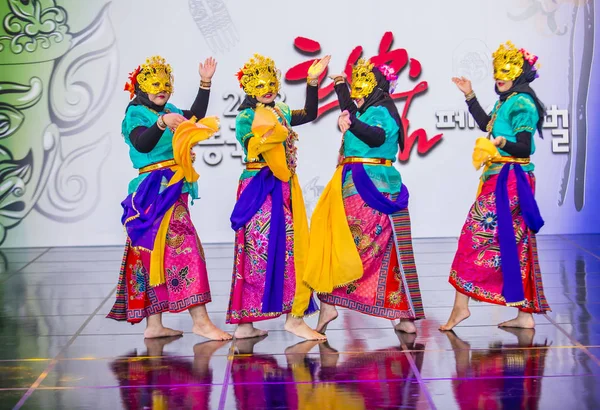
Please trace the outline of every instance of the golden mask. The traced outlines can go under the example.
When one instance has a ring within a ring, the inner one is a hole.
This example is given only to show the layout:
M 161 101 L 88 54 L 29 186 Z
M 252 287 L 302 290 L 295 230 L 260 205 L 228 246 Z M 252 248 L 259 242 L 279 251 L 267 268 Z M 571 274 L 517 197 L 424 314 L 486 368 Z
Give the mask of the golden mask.
M 505 44 L 500 45 L 496 52 L 493 53 L 494 77 L 495 80 L 506 81 L 514 81 L 522 74 L 523 70 L 524 58 L 522 52 L 516 48 L 512 42 L 509 41 Z
M 139 73 L 136 78 L 140 89 L 144 92 L 150 94 L 157 94 L 161 92 L 173 93 L 173 79 L 171 67 L 170 65 L 166 63 L 165 59 L 159 56 L 154 56 L 146 60 L 146 63 L 142 65 Z
M 260 97 L 269 94 L 277 95 L 280 88 L 280 71 L 276 68 L 273 60 L 256 53 L 244 66 L 237 74 L 240 86 L 244 90 L 246 94 L 252 97 Z
M 351 98 L 356 99 L 365 98 L 371 94 L 377 85 L 376 77 L 372 70 L 373 70 L 374 64 L 364 59 L 360 59 L 353 68 L 352 72 L 351 91 Z

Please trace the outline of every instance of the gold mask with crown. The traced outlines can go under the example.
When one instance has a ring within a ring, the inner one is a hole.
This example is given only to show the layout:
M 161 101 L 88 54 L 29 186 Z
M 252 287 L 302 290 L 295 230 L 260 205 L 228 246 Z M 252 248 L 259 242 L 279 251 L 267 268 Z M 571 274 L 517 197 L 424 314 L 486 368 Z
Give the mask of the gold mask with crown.
M 276 67 L 274 61 L 270 58 L 255 54 L 243 67 L 237 74 L 240 86 L 244 90 L 246 94 L 252 97 L 260 97 L 269 94 L 277 95 L 280 88 L 280 79 L 281 73 Z
M 524 57 L 522 52 L 516 48 L 512 42 L 509 41 L 505 44 L 501 44 L 497 50 L 493 53 L 494 79 L 502 81 L 514 81 L 521 75 L 523 71 Z
M 142 65 L 139 73 L 136 78 L 140 89 L 144 92 L 150 94 L 157 94 L 161 92 L 173 93 L 173 78 L 171 66 L 167 64 L 165 59 L 159 56 L 154 56 L 146 60 L 145 64 Z
M 375 65 L 364 59 L 359 59 L 352 71 L 351 92 L 351 98 L 356 99 L 365 98 L 371 94 L 377 85 L 376 77 L 372 70 Z

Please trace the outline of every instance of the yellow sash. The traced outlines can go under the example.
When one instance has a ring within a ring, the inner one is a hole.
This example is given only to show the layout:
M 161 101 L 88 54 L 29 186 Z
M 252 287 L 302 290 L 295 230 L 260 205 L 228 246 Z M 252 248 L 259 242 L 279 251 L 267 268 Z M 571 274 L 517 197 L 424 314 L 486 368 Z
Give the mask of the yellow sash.
M 288 138 L 289 130 L 280 123 L 275 112 L 263 106 L 256 106 L 252 128 L 253 137 L 249 140 L 247 157 L 248 161 L 258 161 L 261 154 L 276 178 L 284 182 L 290 182 L 294 237 L 294 261 L 297 277 L 301 279 L 301 274 L 305 269 L 309 246 L 309 233 L 307 216 L 301 188 L 297 175 L 289 170 L 287 163 L 285 148 L 282 143 Z M 302 280 L 297 280 L 296 289 L 296 298 L 299 304 L 293 303 L 299 308 L 291 310 L 294 316 L 302 316 L 307 305 L 310 292 L 297 292 L 303 285 Z
M 474 150 L 472 156 L 472 163 L 476 170 L 478 170 L 483 167 L 484 169 L 480 181 L 477 194 L 479 197 L 483 186 L 484 180 L 484 176 L 492 164 L 499 163 L 509 163 L 530 164 L 530 158 L 517 158 L 510 156 L 502 156 L 492 141 L 484 137 L 476 139 Z
M 321 293 L 331 293 L 334 288 L 346 285 L 362 277 L 364 270 L 354 239 L 347 221 L 343 200 L 342 187 L 342 176 L 343 166 L 338 166 L 331 180 L 320 197 L 311 219 L 310 236 L 310 245 L 307 265 L 303 279 L 314 291 Z
M 199 177 L 192 164 L 191 151 L 196 144 L 213 136 L 219 129 L 219 121 L 218 117 L 205 117 L 197 122 L 194 116 L 193 118 L 180 124 L 174 134 L 172 143 L 173 147 L 175 164 L 169 168 L 175 172 L 168 184 L 170 186 L 175 184 L 184 179 L 188 182 L 192 183 L 197 181 Z M 167 236 L 169 225 L 174 208 L 173 205 L 164 215 L 154 241 L 154 247 L 151 253 L 149 278 L 150 286 L 154 287 L 165 283 L 164 262 L 164 255 Z

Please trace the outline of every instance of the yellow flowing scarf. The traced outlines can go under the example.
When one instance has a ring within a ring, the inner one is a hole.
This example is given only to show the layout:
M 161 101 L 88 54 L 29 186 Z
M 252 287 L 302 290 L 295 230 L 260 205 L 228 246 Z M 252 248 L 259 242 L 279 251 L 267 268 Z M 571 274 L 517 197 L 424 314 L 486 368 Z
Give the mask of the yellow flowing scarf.
M 219 130 L 219 121 L 218 117 L 205 117 L 197 122 L 194 116 L 193 118 L 180 124 L 175 131 L 173 138 L 173 143 L 174 159 L 177 164 L 170 168 L 175 172 L 167 186 L 173 185 L 184 179 L 190 183 L 196 182 L 199 177 L 192 164 L 191 149 L 200 142 L 210 138 Z M 173 205 L 164 215 L 154 241 L 154 246 L 150 258 L 150 269 L 149 278 L 150 286 L 154 287 L 165 283 L 164 262 L 164 255 L 167 236 L 169 225 L 174 208 Z
M 362 277 L 364 270 L 353 236 L 347 221 L 343 200 L 342 186 L 343 166 L 338 166 L 331 180 L 325 189 L 318 202 L 311 219 L 310 234 L 310 245 L 306 269 L 304 271 L 304 282 L 318 293 L 331 293 L 334 289 L 348 284 Z
M 261 154 L 275 177 L 284 182 L 290 182 L 294 237 L 294 264 L 297 277 L 295 297 L 291 315 L 298 317 L 302 317 L 309 301 L 311 291 L 304 284 L 301 279 L 306 266 L 306 262 L 309 250 L 309 233 L 307 216 L 301 188 L 297 175 L 288 169 L 284 144 L 290 131 L 279 122 L 277 114 L 272 110 L 262 106 L 257 106 L 255 110 L 255 116 L 251 127 L 253 135 L 248 144 L 248 161 L 257 161 Z

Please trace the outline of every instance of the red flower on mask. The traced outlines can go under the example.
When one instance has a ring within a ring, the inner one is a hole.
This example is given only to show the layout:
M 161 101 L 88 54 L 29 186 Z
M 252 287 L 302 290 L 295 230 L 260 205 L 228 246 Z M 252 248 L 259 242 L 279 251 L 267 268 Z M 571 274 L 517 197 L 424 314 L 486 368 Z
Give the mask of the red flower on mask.
M 129 91 L 130 95 L 130 99 L 133 99 L 135 92 L 135 87 L 137 84 L 137 77 L 140 72 L 141 72 L 141 68 L 139 65 L 133 72 L 129 73 L 129 82 L 126 83 L 124 87 L 124 91 Z

